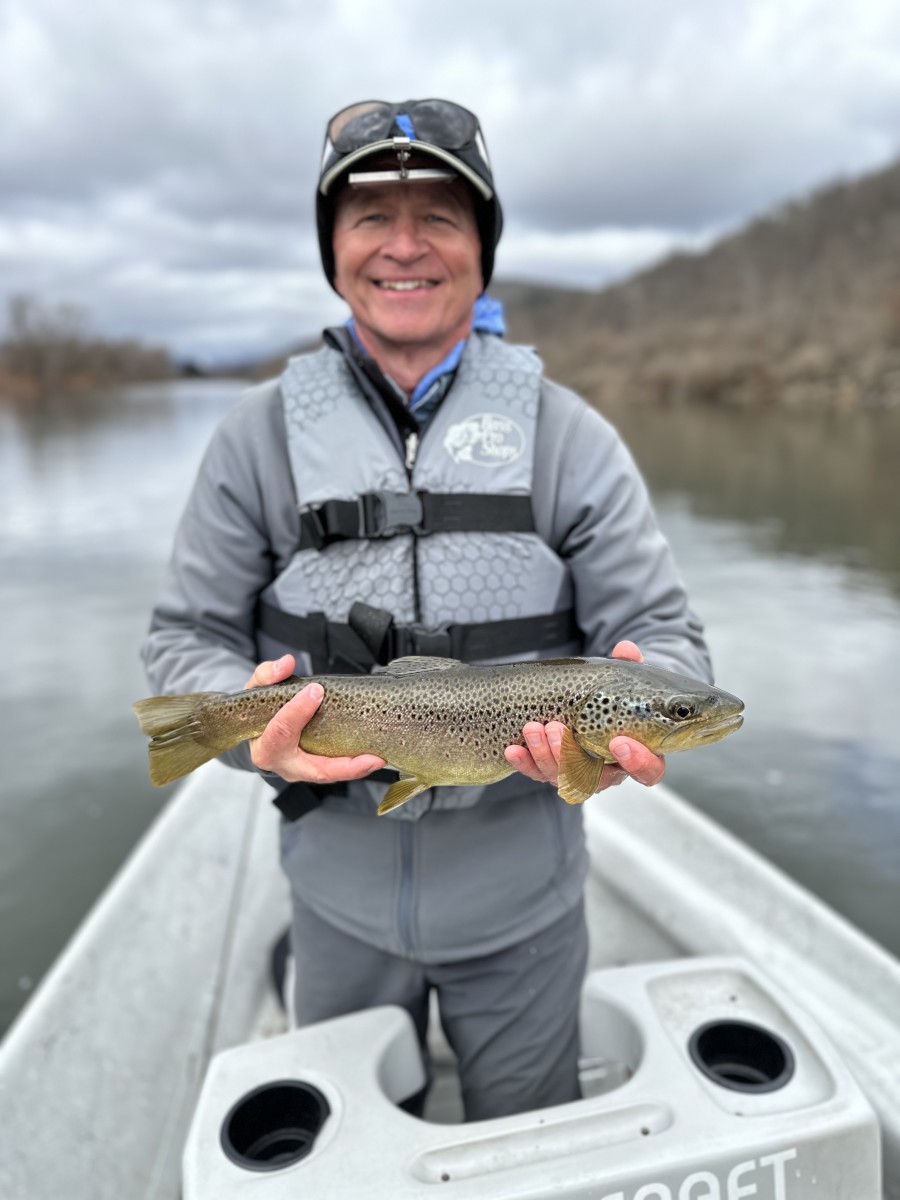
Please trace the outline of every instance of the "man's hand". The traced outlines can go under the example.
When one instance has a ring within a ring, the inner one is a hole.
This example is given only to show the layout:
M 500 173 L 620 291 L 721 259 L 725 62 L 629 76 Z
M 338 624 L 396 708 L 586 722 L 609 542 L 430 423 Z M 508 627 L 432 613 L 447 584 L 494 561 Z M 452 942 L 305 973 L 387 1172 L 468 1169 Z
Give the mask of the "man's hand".
M 527 747 L 510 746 L 505 749 L 506 760 L 523 774 L 536 781 L 547 782 L 559 787 L 559 764 L 564 726 L 558 722 L 551 722 L 546 725 L 530 721 L 522 728 Z M 665 770 L 664 758 L 656 755 L 641 743 L 627 736 L 618 736 L 610 740 L 609 747 L 617 760 L 617 764 L 605 764 L 602 770 L 598 791 L 620 784 L 629 776 L 648 786 L 661 781 Z M 620 641 L 613 649 L 611 657 L 640 662 L 644 659 L 637 646 L 631 641 Z
M 289 782 L 328 783 L 362 778 L 385 765 L 384 759 L 367 754 L 352 757 L 329 757 L 306 753 L 298 745 L 303 730 L 320 705 L 324 692 L 319 683 L 310 683 L 275 714 L 260 737 L 250 740 L 251 759 L 258 769 L 273 772 Z M 294 671 L 294 659 L 290 654 L 276 661 L 260 663 L 247 683 L 246 688 L 275 684 L 289 677 Z

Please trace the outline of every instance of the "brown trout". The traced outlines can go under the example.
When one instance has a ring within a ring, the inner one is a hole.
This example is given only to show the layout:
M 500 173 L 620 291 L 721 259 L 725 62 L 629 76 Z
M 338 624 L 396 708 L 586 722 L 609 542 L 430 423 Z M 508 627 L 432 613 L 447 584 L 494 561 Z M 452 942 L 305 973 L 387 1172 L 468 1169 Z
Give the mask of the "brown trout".
M 608 742 L 615 736 L 628 735 L 660 755 L 715 742 L 741 727 L 743 704 L 738 698 L 708 684 L 646 664 L 622 659 L 560 659 L 477 666 L 433 656 L 399 658 L 373 675 L 326 675 L 297 678 L 232 694 L 211 692 L 143 699 L 133 706 L 144 733 L 148 735 L 150 778 L 157 787 L 169 783 L 243 741 L 261 735 L 274 713 L 311 681 L 320 683 L 326 696 L 301 735 L 300 746 L 310 753 L 334 757 L 370 753 L 382 758 L 401 775 L 388 789 L 377 811 L 382 815 L 432 786 L 493 784 L 515 771 L 503 755 L 508 744 L 524 745 L 523 726 L 530 721 L 564 723 L 558 794 L 570 804 L 582 803 L 597 790 L 603 763 L 615 761 Z

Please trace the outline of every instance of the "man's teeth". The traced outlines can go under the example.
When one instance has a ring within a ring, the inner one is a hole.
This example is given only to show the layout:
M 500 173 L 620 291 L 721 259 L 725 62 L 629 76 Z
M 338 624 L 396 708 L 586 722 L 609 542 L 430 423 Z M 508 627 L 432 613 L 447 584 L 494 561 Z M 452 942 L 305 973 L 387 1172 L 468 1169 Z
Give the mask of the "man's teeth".
M 404 291 L 436 286 L 432 281 L 421 279 L 423 280 L 384 280 L 378 281 L 378 286 L 383 289 Z

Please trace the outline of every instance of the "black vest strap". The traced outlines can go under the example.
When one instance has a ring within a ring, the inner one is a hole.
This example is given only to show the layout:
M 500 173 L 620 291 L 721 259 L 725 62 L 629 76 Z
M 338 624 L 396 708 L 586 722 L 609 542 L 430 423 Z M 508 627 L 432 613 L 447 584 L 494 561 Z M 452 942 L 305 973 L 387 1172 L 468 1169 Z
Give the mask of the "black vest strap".
M 347 623 L 328 621 L 323 613 L 295 616 L 261 600 L 257 615 L 257 628 L 281 643 L 310 654 L 314 673 L 369 673 L 373 667 L 407 655 L 421 655 L 456 658 L 468 662 L 551 650 L 582 638 L 573 610 L 484 623 L 446 624 L 432 630 L 418 624 L 397 624 L 387 611 L 359 602 L 352 606 Z
M 274 797 L 273 802 L 287 820 L 293 822 L 320 806 L 327 797 L 346 794 L 348 785 L 344 782 L 338 782 L 325 785 L 297 782 L 290 785 Z M 392 784 L 398 777 L 397 772 L 387 769 L 371 772 L 367 779 Z
M 410 533 L 420 536 L 442 532 L 535 532 L 530 495 L 413 492 L 407 493 L 381 491 L 365 493 L 352 500 L 331 500 L 301 510 L 300 549 L 320 549 L 336 541 L 388 537 Z

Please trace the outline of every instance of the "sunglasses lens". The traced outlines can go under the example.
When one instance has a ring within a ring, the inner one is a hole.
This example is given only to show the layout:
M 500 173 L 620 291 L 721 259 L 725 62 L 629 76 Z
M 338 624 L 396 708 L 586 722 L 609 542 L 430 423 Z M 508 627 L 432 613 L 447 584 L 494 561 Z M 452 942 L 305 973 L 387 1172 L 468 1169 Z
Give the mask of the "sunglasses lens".
M 413 105 L 410 112 L 417 135 L 422 140 L 449 150 L 462 148 L 474 138 L 477 127 L 475 116 L 459 106 L 443 100 L 424 100 Z
M 332 118 L 328 125 L 327 136 L 336 151 L 345 154 L 387 136 L 393 122 L 393 108 L 380 100 L 356 104 L 345 109 Z

